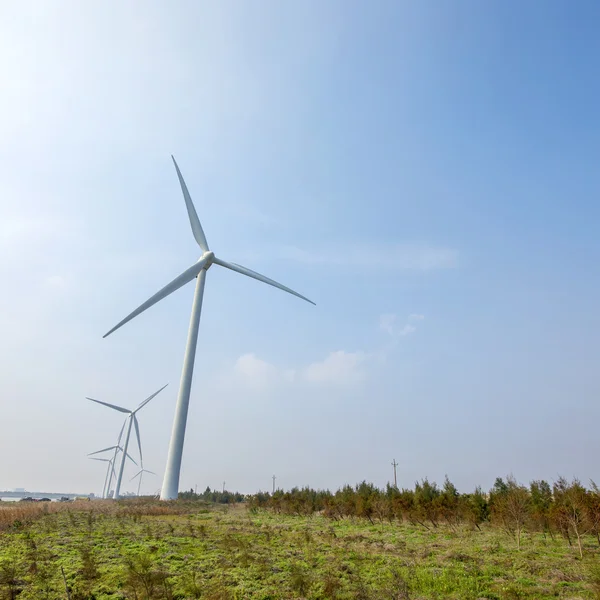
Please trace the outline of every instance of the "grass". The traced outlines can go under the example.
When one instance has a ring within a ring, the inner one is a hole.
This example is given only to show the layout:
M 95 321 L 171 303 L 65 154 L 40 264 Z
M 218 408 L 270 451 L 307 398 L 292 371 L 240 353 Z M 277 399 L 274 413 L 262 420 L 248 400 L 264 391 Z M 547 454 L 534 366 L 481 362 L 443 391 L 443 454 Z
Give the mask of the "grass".
M 585 539 L 584 559 L 563 540 L 524 534 L 521 551 L 516 550 L 514 541 L 496 529 L 454 531 L 441 527 L 432 531 L 407 524 L 376 524 L 355 520 L 332 521 L 321 516 L 305 517 L 283 516 L 261 511 L 248 511 L 244 506 L 216 507 L 198 503 L 168 503 L 123 501 L 0 507 L 0 598 L 31 600 L 68 598 L 60 567 L 64 570 L 71 600 L 118 600 L 183 599 L 234 600 L 248 598 L 264 600 L 309 598 L 314 599 L 414 600 L 423 599 L 585 599 L 600 598 L 600 552 L 594 538 Z

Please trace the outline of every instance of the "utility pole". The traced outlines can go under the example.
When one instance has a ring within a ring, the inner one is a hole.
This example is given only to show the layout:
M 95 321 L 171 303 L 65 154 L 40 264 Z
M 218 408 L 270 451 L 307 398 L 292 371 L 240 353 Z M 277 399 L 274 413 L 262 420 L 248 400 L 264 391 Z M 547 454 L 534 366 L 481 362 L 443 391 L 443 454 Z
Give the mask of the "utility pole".
M 394 486 L 397 490 L 397 479 L 396 468 L 398 464 L 395 460 L 394 458 L 392 464 L 394 471 Z
M 275 491 L 275 484 L 276 476 L 274 475 L 272 476 L 273 482 L 272 492 L 274 495 Z

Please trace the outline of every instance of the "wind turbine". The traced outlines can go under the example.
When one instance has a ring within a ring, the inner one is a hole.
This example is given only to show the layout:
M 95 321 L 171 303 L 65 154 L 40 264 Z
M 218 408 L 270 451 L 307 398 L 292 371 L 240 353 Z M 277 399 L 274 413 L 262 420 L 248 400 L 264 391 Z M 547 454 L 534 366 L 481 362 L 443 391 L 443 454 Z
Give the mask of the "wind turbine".
M 114 468 L 115 460 L 118 452 L 124 449 L 118 445 L 99 450 L 88 454 L 88 457 L 92 460 L 107 462 L 107 471 L 103 488 L 102 497 L 103 499 L 107 498 L 110 490 L 110 486 L 112 481 L 112 477 L 116 475 Z M 99 458 L 94 457 L 94 455 L 109 451 L 114 449 L 114 455 L 111 459 Z M 137 466 L 136 461 L 127 453 L 127 457 Z
M 131 478 L 130 482 L 131 481 L 139 476 L 137 494 L 138 498 L 140 494 L 141 485 L 142 481 L 143 473 L 147 473 L 155 475 L 157 474 L 147 469 L 144 469 L 143 462 L 141 439 L 139 432 L 139 429 L 136 429 L 138 445 L 140 460 L 140 466 L 141 468 L 139 472 Z
M 156 473 L 146 469 L 142 468 L 137 474 L 132 477 L 130 481 L 132 481 L 136 478 L 139 477 L 138 484 L 137 495 L 139 498 L 140 494 L 140 491 L 142 480 L 143 473 L 146 473 L 156 475 Z
M 103 500 L 106 496 L 106 488 L 108 480 L 109 474 L 111 473 L 111 469 L 114 473 L 113 463 L 112 459 L 108 459 L 91 457 L 89 458 L 92 460 L 100 461 L 108 463 L 107 470 L 102 490 L 102 494 L 101 496 Z
M 144 311 L 189 282 L 197 278 L 183 367 L 165 473 L 161 494 L 161 500 L 177 499 L 178 494 L 179 480 L 188 409 L 197 342 L 204 288 L 207 270 L 214 264 L 231 270 L 283 290 L 312 304 L 316 303 L 289 288 L 252 270 L 235 263 L 228 262 L 216 257 L 209 247 L 190 195 L 176 161 L 172 157 L 184 198 L 193 235 L 202 252 L 201 256 L 196 263 L 184 271 L 172 281 L 142 304 L 103 336 L 106 337 Z
M 124 421 L 122 426 L 120 430 L 116 445 L 90 454 L 88 456 L 104 452 L 109 450 L 114 449 L 114 453 L 112 459 L 113 468 L 112 468 L 105 491 L 102 498 L 108 498 L 110 491 L 110 487 L 112 480 L 114 474 L 116 480 L 116 475 L 114 472 L 114 465 L 116 462 L 117 456 L 119 451 L 123 451 L 123 448 L 120 446 L 123 433 L 125 427 L 126 421 Z M 137 465 L 135 461 L 132 462 Z
M 123 452 L 118 474 L 116 478 L 116 482 L 114 495 L 114 499 L 118 499 L 119 495 L 125 463 L 127 455 L 128 446 L 132 425 L 135 426 L 136 435 L 139 443 L 139 427 L 136 415 L 140 410 L 168 385 L 168 383 L 143 401 L 139 405 L 136 409 L 132 410 L 121 407 L 98 400 L 92 398 L 86 397 L 87 399 L 128 415 L 123 425 L 119 439 L 119 443 L 124 428 L 127 424 L 127 430 L 125 440 L 122 451 Z M 117 450 L 115 450 L 115 459 L 116 455 Z
M 105 499 L 109 497 L 110 491 L 110 487 L 112 482 L 113 474 L 116 480 L 116 474 L 114 470 L 114 466 L 116 463 L 117 456 L 119 451 L 123 452 L 123 448 L 121 446 L 121 441 L 126 422 L 124 421 L 119 433 L 119 435 L 115 446 L 108 447 L 104 449 L 88 454 L 90 456 L 111 450 L 115 450 L 113 456 L 111 460 L 111 466 L 108 477 L 108 481 L 105 483 L 105 487 L 103 493 L 103 498 Z

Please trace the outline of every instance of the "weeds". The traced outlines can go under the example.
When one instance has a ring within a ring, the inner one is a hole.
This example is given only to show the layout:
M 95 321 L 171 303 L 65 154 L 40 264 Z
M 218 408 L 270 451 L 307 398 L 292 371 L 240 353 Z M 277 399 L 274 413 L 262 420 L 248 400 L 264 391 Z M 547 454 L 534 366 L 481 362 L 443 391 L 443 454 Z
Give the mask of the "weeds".
M 242 506 L 230 507 L 229 512 L 209 511 L 205 505 L 170 503 L 156 507 L 151 499 L 147 504 L 125 501 L 51 507 L 47 515 L 17 513 L 22 524 L 15 529 L 13 513 L 10 527 L 0 533 L 0 600 L 65 600 L 65 586 L 60 574 L 63 566 L 72 600 L 239 600 L 287 600 L 306 598 L 318 600 L 432 600 L 437 599 L 474 600 L 479 598 L 545 600 L 559 596 L 567 598 L 600 599 L 600 570 L 596 566 L 600 553 L 594 536 L 581 534 L 583 559 L 579 555 L 575 534 L 572 550 L 562 538 L 524 533 L 520 553 L 500 529 L 481 522 L 479 528 L 457 527 L 442 520 L 429 531 L 420 526 L 396 521 L 383 527 L 377 515 L 372 526 L 367 519 L 341 518 L 333 522 L 324 516 L 291 516 L 261 511 L 254 517 Z
M 3 598 L 10 600 L 15 600 L 21 591 L 22 581 L 19 576 L 19 568 L 16 559 L 13 558 L 0 561 L 0 589 L 3 593 Z
M 303 566 L 297 563 L 293 563 L 290 568 L 290 582 L 292 590 L 293 590 L 302 596 L 306 596 L 312 584 L 312 579 L 307 569 Z
M 81 561 L 81 575 L 84 581 L 92 581 L 98 577 L 97 560 L 93 549 L 87 544 L 80 547 L 79 550 Z
M 322 584 L 322 593 L 324 597 L 332 600 L 336 599 L 342 587 L 342 585 L 339 576 L 337 576 L 332 572 L 328 570 L 323 577 Z
M 171 600 L 172 596 L 172 587 L 170 583 L 168 573 L 154 563 L 151 557 L 146 554 L 143 554 L 138 556 L 128 557 L 125 562 L 126 566 L 126 588 L 135 600 L 152 600 L 156 598 L 163 598 L 166 600 Z

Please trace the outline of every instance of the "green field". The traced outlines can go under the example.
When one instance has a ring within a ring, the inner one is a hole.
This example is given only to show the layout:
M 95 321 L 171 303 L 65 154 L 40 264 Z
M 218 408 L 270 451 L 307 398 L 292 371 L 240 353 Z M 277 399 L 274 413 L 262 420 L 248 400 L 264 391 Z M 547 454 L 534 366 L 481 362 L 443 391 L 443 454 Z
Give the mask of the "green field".
M 248 510 L 244 505 L 224 506 L 177 502 L 168 506 L 154 502 L 91 502 L 60 506 L 0 507 L 4 527 L 0 534 L 0 597 L 27 600 L 68 598 L 67 589 L 72 600 L 91 599 L 205 598 L 215 600 L 254 598 L 263 600 L 284 598 L 395 599 L 491 599 L 600 598 L 600 554 L 595 538 L 584 539 L 584 559 L 561 538 L 525 534 L 520 552 L 516 548 L 514 539 L 496 529 L 440 526 L 430 531 L 424 527 L 394 522 L 371 523 L 356 519 L 331 520 L 324 517 L 283 516 L 260 510 Z

